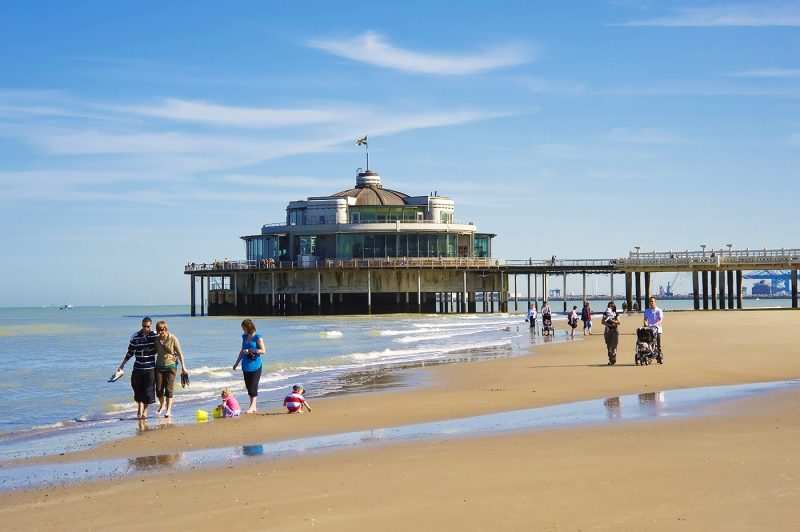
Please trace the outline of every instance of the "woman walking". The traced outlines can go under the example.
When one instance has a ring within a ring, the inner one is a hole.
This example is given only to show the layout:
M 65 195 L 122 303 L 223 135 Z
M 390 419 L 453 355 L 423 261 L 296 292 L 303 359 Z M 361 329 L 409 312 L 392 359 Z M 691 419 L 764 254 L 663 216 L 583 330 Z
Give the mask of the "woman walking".
M 616 353 L 618 345 L 619 337 L 618 327 L 620 323 L 615 303 L 610 301 L 601 321 L 605 326 L 604 334 L 605 342 L 607 347 L 608 361 L 608 365 L 614 365 L 616 362 Z
M 155 371 L 155 383 L 156 395 L 159 401 L 158 415 L 163 413 L 166 418 L 171 417 L 171 410 L 173 401 L 174 385 L 178 362 L 180 363 L 182 376 L 188 374 L 180 344 L 177 337 L 169 333 L 166 322 L 162 320 L 156 323 L 156 333 L 155 344 L 157 352 Z
M 252 319 L 244 319 L 241 324 L 243 332 L 242 337 L 242 345 L 237 358 L 232 367 L 235 371 L 241 361 L 244 381 L 250 399 L 250 403 L 246 413 L 255 413 L 257 410 L 257 405 L 258 387 L 262 370 L 262 357 L 265 353 L 265 350 L 263 338 L 256 332 L 256 328 Z

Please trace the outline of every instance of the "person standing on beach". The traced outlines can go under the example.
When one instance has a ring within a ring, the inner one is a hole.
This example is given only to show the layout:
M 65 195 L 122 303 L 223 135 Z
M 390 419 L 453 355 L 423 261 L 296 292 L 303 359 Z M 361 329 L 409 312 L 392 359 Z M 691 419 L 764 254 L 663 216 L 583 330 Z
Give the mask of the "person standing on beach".
M 155 369 L 155 389 L 159 404 L 157 414 L 163 414 L 167 418 L 171 417 L 171 410 L 173 399 L 175 377 L 177 373 L 177 366 L 180 362 L 182 376 L 188 374 L 180 344 L 177 337 L 169 333 L 166 322 L 162 320 L 156 323 L 156 334 L 155 345 L 157 353 Z
M 528 310 L 526 321 L 528 321 L 530 329 L 535 333 L 536 331 L 536 326 L 537 312 L 535 304 L 531 304 Z
M 125 364 L 131 357 L 135 357 L 134 365 L 131 374 L 131 385 L 137 405 L 137 419 L 146 419 L 149 405 L 155 403 L 155 373 L 156 351 L 155 340 L 156 334 L 152 329 L 152 319 L 146 316 L 141 323 L 142 328 L 138 332 L 134 333 L 130 339 L 127 352 L 117 370 L 122 371 Z
M 591 320 L 591 313 L 590 304 L 588 301 L 584 301 L 584 304 L 581 313 L 581 320 L 583 323 L 583 334 L 587 336 L 587 329 L 590 336 L 592 334 L 591 329 L 592 325 Z
M 650 297 L 648 301 L 648 308 L 646 308 L 643 314 L 643 325 L 647 327 L 656 327 L 656 341 L 658 350 L 663 358 L 663 355 L 661 339 L 663 330 L 662 324 L 663 320 L 663 310 L 657 307 L 655 297 Z
M 242 338 L 242 345 L 237 358 L 233 366 L 233 370 L 236 370 L 241 361 L 244 381 L 250 399 L 250 403 L 246 413 L 255 413 L 257 410 L 257 405 L 258 387 L 262 370 L 262 357 L 265 353 L 265 348 L 263 338 L 256 332 L 256 328 L 252 319 L 244 319 L 241 325 L 243 331 Z
M 605 325 L 604 336 L 607 348 L 608 360 L 608 365 L 614 365 L 616 362 L 616 354 L 618 345 L 619 337 L 618 327 L 620 322 L 615 303 L 609 302 L 606 310 L 601 321 Z
M 577 326 L 578 317 L 576 311 L 578 306 L 574 305 L 571 311 L 568 316 L 568 324 L 570 327 L 569 333 L 571 338 L 574 338 L 574 332 Z

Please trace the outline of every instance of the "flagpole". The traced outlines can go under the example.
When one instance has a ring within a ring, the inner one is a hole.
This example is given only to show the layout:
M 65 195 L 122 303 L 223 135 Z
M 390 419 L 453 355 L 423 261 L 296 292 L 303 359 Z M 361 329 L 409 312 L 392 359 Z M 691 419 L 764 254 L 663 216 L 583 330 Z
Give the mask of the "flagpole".
M 365 142 L 366 162 L 366 171 L 369 172 L 369 159 L 368 146 L 368 142 Z

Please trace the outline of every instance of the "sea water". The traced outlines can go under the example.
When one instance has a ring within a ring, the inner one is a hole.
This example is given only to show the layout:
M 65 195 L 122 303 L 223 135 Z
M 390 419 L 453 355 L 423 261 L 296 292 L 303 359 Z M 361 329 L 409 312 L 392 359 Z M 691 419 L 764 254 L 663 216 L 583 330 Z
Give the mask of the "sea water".
M 132 306 L 128 307 L 22 308 L 0 308 L 0 390 L 7 401 L 0 411 L 0 444 L 34 433 L 38 435 L 113 423 L 135 425 L 135 404 L 129 382 L 133 361 L 126 363 L 124 376 L 114 384 L 107 381 L 124 357 L 131 335 L 139 329 L 143 316 L 166 321 L 170 332 L 179 339 L 190 375 L 190 386 L 182 389 L 177 378 L 173 413 L 176 423 L 193 421 L 194 409 L 210 410 L 219 400 L 220 391 L 228 387 L 246 408 L 248 400 L 240 370 L 231 369 L 241 345 L 241 317 L 189 317 L 186 306 Z M 521 354 L 543 337 L 532 337 L 520 314 L 435 315 L 411 314 L 369 316 L 301 317 L 254 317 L 255 325 L 265 341 L 266 352 L 259 390 L 259 411 L 281 411 L 282 400 L 294 383 L 303 383 L 308 400 L 358 387 L 398 368 Z M 566 339 L 564 330 L 555 339 Z
M 176 387 L 172 423 L 193 423 L 195 409 L 211 410 L 219 401 L 220 390 L 228 387 L 246 408 L 247 396 L 240 371 L 231 369 L 241 345 L 241 317 L 190 317 L 185 306 L 131 306 L 127 307 L 23 308 L 0 308 L 0 389 L 6 401 L 0 412 L 0 459 L 84 448 L 97 442 L 100 427 L 101 439 L 136 434 L 135 407 L 129 381 L 133 361 L 127 362 L 125 377 L 114 383 L 106 382 L 125 356 L 130 336 L 138 330 L 143 316 L 166 321 L 170 331 L 180 339 L 191 379 L 189 388 Z M 521 314 L 528 302 L 511 302 L 508 314 L 407 314 L 364 316 L 255 317 L 256 327 L 265 340 L 266 352 L 259 392 L 259 411 L 282 411 L 281 402 L 294 383 L 303 383 L 308 399 L 349 391 L 414 384 L 399 368 L 520 355 L 539 342 L 566 340 L 561 302 L 554 302 L 555 337 L 532 336 Z M 691 309 L 692 301 L 668 301 L 661 306 L 669 310 Z M 763 300 L 765 306 L 790 306 L 789 300 Z M 591 302 L 596 314 L 606 306 L 599 301 Z M 151 407 L 151 430 L 155 426 Z

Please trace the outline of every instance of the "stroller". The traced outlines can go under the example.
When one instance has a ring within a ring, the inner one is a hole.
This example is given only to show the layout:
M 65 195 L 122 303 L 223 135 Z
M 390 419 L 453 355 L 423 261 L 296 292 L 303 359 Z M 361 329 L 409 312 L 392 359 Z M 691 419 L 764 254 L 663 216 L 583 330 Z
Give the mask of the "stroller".
M 550 313 L 544 313 L 542 316 L 542 335 L 553 335 L 555 331 L 552 323 L 552 317 Z
M 654 358 L 659 364 L 663 364 L 663 358 L 661 353 L 657 346 L 657 329 L 654 327 L 637 328 L 636 332 L 637 338 L 635 354 L 635 361 L 636 365 L 649 365 Z

